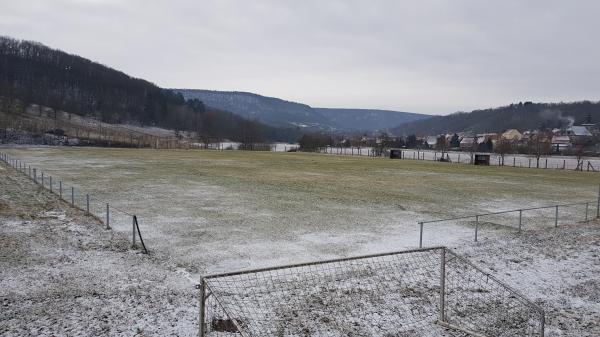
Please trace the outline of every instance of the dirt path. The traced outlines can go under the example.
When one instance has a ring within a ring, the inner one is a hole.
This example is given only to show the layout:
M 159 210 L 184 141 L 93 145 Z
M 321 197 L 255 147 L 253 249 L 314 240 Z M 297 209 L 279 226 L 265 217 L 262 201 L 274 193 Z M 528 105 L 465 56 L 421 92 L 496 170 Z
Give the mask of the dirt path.
M 197 332 L 197 294 L 192 283 L 179 271 L 153 256 L 147 256 L 131 249 L 128 240 L 119 234 L 106 229 L 93 219 L 70 207 L 4 165 L 0 163 L 0 336 L 194 336 Z

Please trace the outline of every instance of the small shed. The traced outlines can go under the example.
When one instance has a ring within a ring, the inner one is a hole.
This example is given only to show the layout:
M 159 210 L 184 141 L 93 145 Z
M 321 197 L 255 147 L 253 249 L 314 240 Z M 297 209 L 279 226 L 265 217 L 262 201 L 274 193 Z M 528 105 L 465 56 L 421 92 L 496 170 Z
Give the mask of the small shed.
M 488 154 L 475 154 L 474 159 L 474 165 L 478 165 L 489 166 L 490 164 L 490 155 Z
M 402 149 L 390 149 L 389 156 L 390 159 L 402 159 L 403 157 L 403 153 Z

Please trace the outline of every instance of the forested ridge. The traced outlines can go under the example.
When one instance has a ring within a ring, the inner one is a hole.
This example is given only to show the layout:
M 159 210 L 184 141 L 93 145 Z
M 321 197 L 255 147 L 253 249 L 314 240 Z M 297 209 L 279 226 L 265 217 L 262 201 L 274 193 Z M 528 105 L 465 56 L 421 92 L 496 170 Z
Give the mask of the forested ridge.
M 183 96 L 170 90 L 161 88 L 145 80 L 134 78 L 122 72 L 84 58 L 51 48 L 36 42 L 18 40 L 8 37 L 0 37 L 0 96 L 2 100 L 2 109 L 7 112 L 24 109 L 30 104 L 36 104 L 87 117 L 93 117 L 108 123 L 130 123 L 145 126 L 157 126 L 179 130 L 197 131 L 204 138 L 225 138 L 242 141 L 295 140 L 299 135 L 298 130 L 273 128 L 254 121 L 250 121 L 228 112 L 208 107 L 198 100 L 185 100 Z
M 495 108 L 476 110 L 469 113 L 461 112 L 443 116 L 437 116 L 404 124 L 392 130 L 395 135 L 407 135 L 411 134 L 430 135 L 468 131 L 480 133 L 487 132 L 502 132 L 508 129 L 531 130 L 560 128 L 590 122 L 596 123 L 600 122 L 600 102 L 582 101 L 581 102 L 559 103 L 544 103 L 522 102 L 501 107 Z

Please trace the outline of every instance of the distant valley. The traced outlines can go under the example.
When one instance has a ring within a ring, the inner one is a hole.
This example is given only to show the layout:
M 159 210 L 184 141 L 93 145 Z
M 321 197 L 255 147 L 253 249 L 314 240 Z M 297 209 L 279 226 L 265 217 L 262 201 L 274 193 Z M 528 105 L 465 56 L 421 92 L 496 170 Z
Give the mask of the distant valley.
M 406 123 L 424 119 L 431 117 L 430 115 L 385 110 L 365 109 L 315 108 L 308 105 L 246 92 L 201 90 L 193 89 L 172 89 L 180 93 L 187 99 L 197 99 L 203 102 L 207 106 L 222 110 L 229 111 L 242 117 L 258 121 L 276 127 L 287 127 L 294 126 L 309 130 L 370 131 L 391 129 Z

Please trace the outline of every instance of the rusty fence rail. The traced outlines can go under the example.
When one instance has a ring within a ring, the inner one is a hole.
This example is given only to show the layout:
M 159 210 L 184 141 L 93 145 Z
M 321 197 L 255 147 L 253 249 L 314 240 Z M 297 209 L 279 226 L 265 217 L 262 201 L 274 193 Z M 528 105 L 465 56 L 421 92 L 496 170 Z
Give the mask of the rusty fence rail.
M 84 193 L 79 189 L 74 186 L 68 186 L 61 180 L 59 180 L 43 171 L 5 153 L 0 152 L 0 160 L 20 173 L 28 177 L 31 181 L 54 194 L 61 200 L 80 210 L 84 211 L 87 215 L 92 216 L 97 220 L 105 225 L 105 229 L 112 230 L 111 223 L 131 221 L 132 235 L 132 247 L 137 248 L 136 240 L 139 239 L 143 252 L 147 254 L 148 252 L 141 235 L 137 215 L 118 208 L 106 201 L 98 200 L 88 193 Z

